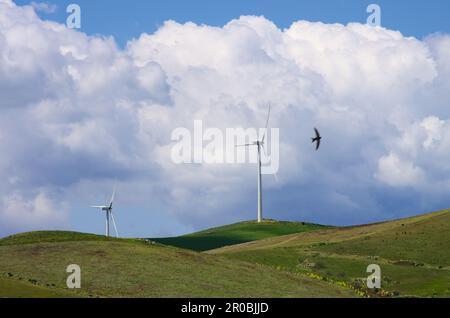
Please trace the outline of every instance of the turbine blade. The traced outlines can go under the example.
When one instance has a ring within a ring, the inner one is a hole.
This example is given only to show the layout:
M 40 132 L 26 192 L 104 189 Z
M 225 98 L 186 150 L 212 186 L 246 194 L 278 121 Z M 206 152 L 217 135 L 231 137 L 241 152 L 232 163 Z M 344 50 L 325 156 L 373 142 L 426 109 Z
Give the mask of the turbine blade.
M 235 147 L 243 147 L 252 146 L 256 144 L 243 144 L 241 145 L 235 145 Z
M 265 157 L 268 157 L 265 146 L 263 145 L 265 144 L 261 144 L 261 146 L 262 146 Z
M 266 150 L 265 146 L 263 145 L 265 144 L 260 145 L 262 146 L 264 153 L 264 155 L 267 157 L 268 156 Z M 273 174 L 275 179 L 276 183 L 279 183 L 279 179 L 278 178 L 277 173 L 275 173 Z
M 274 173 L 274 176 L 276 183 L 279 183 L 279 181 L 277 173 Z
M 115 197 L 116 191 L 116 185 L 114 185 L 114 187 L 111 199 L 109 205 L 111 208 Z
M 114 228 L 116 233 L 116 237 L 118 238 L 119 236 L 116 225 L 113 213 L 112 212 L 110 213 Z
M 261 141 L 263 142 L 261 143 L 264 143 L 267 132 L 270 116 L 271 110 L 271 105 L 269 104 L 268 116 L 267 117 L 264 133 L 263 137 Z
M 106 208 L 106 206 L 91 206 L 91 208 Z

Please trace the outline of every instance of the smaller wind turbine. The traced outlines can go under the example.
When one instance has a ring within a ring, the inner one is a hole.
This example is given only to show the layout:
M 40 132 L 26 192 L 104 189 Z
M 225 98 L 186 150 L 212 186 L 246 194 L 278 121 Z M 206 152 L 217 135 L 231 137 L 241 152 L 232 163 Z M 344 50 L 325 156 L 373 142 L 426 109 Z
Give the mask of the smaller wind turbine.
M 114 199 L 116 191 L 116 188 L 114 187 L 113 193 L 110 201 L 108 205 L 104 206 L 91 206 L 92 208 L 96 208 L 100 209 L 105 212 L 106 218 L 106 236 L 109 237 L 110 235 L 110 218 L 112 220 L 116 235 L 117 239 L 119 236 L 114 218 L 113 211 L 112 213 Z
M 252 143 L 248 144 L 240 145 L 235 146 L 238 147 L 244 147 L 257 146 L 258 164 L 258 184 L 257 182 L 258 190 L 258 195 L 257 199 L 258 204 L 257 217 L 257 222 L 260 223 L 263 221 L 263 209 L 262 190 L 261 159 L 261 148 L 265 151 L 264 145 L 268 127 L 270 116 L 271 109 L 271 105 L 269 104 L 268 114 L 267 118 L 264 132 L 263 136 L 261 140 L 258 139 Z

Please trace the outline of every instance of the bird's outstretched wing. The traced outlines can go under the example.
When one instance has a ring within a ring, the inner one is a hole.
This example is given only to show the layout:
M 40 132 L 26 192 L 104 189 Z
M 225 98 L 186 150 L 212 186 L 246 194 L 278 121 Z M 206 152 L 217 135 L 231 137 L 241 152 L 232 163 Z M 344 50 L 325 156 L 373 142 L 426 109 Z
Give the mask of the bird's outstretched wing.
M 317 137 L 313 138 L 313 142 L 316 142 L 316 152 L 319 149 L 321 141 L 321 137 L 322 138 L 317 128 L 314 128 L 314 129 L 316 136 Z
M 316 135 L 317 138 L 320 138 L 321 137 L 319 132 L 317 128 L 314 128 Z

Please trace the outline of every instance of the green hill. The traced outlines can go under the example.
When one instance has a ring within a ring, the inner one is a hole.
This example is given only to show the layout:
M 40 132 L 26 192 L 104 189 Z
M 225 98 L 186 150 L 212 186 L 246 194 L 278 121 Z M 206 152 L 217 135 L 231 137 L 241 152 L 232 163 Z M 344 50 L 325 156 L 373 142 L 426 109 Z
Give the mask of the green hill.
M 350 227 L 327 227 L 311 224 L 267 221 L 262 224 L 245 222 L 212 229 L 176 238 L 157 239 L 160 243 L 135 239 L 118 239 L 72 232 L 38 232 L 19 234 L 0 240 L 0 297 L 354 297 L 359 295 L 384 296 L 450 297 L 450 210 L 433 213 L 400 220 Z M 372 291 L 365 288 L 366 269 L 369 264 L 379 264 L 382 271 L 382 290 Z M 67 274 L 65 270 L 69 264 L 79 264 L 82 271 L 82 290 L 68 290 L 65 285 Z M 206 252 L 201 253 L 159 243 L 170 244 Z
M 101 236 L 69 232 L 36 232 L 17 235 L 0 240 L 0 297 L 324 297 L 355 297 L 355 291 L 326 282 L 315 280 L 305 276 L 247 262 L 155 244 L 142 240 L 109 239 Z M 81 290 L 67 290 L 66 285 L 67 274 L 66 269 L 69 264 L 78 264 L 81 268 Z
M 73 296 L 66 292 L 59 290 L 52 289 L 48 287 L 37 286 L 29 282 L 27 282 L 4 278 L 5 277 L 0 277 L 0 298 L 68 298 Z
M 159 243 L 197 251 L 204 251 L 226 246 L 264 239 L 272 237 L 304 232 L 327 228 L 326 226 L 301 222 L 285 222 L 270 220 L 266 220 L 260 224 L 254 221 L 244 222 L 228 225 L 178 237 L 162 238 L 152 238 L 151 240 Z
M 323 279 L 342 282 L 363 289 L 365 285 L 366 269 L 369 264 L 380 264 L 382 272 L 382 288 L 387 295 L 435 297 L 450 297 L 450 214 L 448 210 L 405 219 L 362 226 L 335 228 L 271 238 L 244 244 L 226 247 L 208 252 L 215 255 L 223 255 L 233 259 L 244 260 L 279 268 L 295 273 L 301 273 Z
M 114 238 L 110 238 L 93 234 L 88 234 L 75 232 L 55 231 L 36 231 L 38 232 L 21 233 L 9 236 L 0 240 L 0 246 L 15 245 L 20 245 L 42 243 L 71 242 L 94 241 L 111 241 L 118 240 Z M 117 241 L 125 241 L 134 242 L 137 240 L 131 239 L 121 239 Z

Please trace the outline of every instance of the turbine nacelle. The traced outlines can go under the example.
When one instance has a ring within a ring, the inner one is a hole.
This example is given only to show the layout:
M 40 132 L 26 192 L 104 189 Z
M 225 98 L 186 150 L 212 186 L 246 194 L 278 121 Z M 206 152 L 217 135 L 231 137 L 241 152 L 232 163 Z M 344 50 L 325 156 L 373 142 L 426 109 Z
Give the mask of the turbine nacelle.
M 108 205 L 90 206 L 93 208 L 97 208 L 99 209 L 103 212 L 105 212 L 106 220 L 106 236 L 109 237 L 110 228 L 109 221 L 110 217 L 112 219 L 113 225 L 114 228 L 116 233 L 116 237 L 119 237 L 113 213 L 112 211 L 114 199 L 115 197 L 116 190 L 115 187 L 110 201 Z

